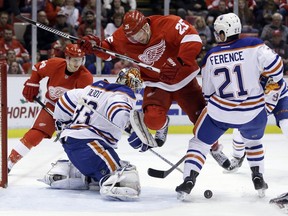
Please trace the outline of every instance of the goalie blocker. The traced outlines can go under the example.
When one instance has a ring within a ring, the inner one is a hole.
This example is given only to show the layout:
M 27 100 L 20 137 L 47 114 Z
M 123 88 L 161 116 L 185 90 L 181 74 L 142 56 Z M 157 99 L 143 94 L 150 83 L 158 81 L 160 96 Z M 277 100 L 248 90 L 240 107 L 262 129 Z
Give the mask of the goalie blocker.
M 69 160 L 57 160 L 56 163 L 52 163 L 52 167 L 42 179 L 37 180 L 50 186 L 55 189 L 78 190 L 87 190 L 100 191 L 100 195 L 106 199 L 115 200 L 128 201 L 132 201 L 139 198 L 141 190 L 140 182 L 138 173 L 135 166 L 130 164 L 125 161 L 120 161 L 122 167 L 112 173 L 105 176 L 98 182 L 94 181 L 92 178 L 88 178 L 82 174 L 80 172 Z

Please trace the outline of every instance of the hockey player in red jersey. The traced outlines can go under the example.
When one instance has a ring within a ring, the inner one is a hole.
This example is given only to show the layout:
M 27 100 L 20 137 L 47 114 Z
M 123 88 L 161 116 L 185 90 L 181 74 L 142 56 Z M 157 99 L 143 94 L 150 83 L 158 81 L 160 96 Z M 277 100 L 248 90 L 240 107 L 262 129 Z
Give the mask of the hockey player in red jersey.
M 144 93 L 143 101 L 144 123 L 149 129 L 156 130 L 155 139 L 160 147 L 163 145 L 166 139 L 168 128 L 169 119 L 167 113 L 173 101 L 176 101 L 182 109 L 188 115 L 191 122 L 195 123 L 201 111 L 205 105 L 205 101 L 202 95 L 201 88 L 196 80 L 196 76 L 200 70 L 196 62 L 196 58 L 202 47 L 202 42 L 195 28 L 187 22 L 179 17 L 174 15 L 162 16 L 158 15 L 146 17 L 139 11 L 135 10 L 126 13 L 123 20 L 123 25 L 116 30 L 112 35 L 106 39 L 101 41 L 97 36 L 91 35 L 82 37 L 79 43 L 82 49 L 88 54 L 94 54 L 107 61 L 111 56 L 93 49 L 93 44 L 124 55 L 126 55 L 136 60 L 160 69 L 160 73 L 141 68 L 141 76 L 144 81 L 146 87 Z
M 76 88 L 82 88 L 93 83 L 93 77 L 89 71 L 83 66 L 85 59 L 85 54 L 77 44 L 69 44 L 66 48 L 65 53 L 66 59 L 58 58 L 54 58 L 36 63 L 32 69 L 32 73 L 29 79 L 25 82 L 22 94 L 25 97 L 27 101 L 32 102 L 39 92 L 39 83 L 43 78 L 48 77 L 47 86 L 47 91 L 45 95 L 46 107 L 53 111 L 56 101 L 67 91 Z M 52 116 L 43 109 L 42 108 L 34 122 L 32 127 L 20 140 L 13 148 L 8 158 L 8 170 L 9 172 L 15 163 L 16 163 L 30 151 L 30 149 L 36 146 L 41 142 L 43 138 L 51 138 L 55 130 L 55 123 Z

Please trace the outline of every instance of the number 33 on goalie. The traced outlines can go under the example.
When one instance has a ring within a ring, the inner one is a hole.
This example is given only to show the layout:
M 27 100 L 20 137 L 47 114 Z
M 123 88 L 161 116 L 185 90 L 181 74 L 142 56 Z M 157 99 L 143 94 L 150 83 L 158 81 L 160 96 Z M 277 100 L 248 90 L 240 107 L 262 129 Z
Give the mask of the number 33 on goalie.
M 121 69 L 115 84 L 104 81 L 99 81 L 82 89 L 74 89 L 67 92 L 59 99 L 55 107 L 54 115 L 55 121 L 66 122 L 71 122 L 62 131 L 59 139 L 69 159 L 70 166 L 58 162 L 45 176 L 43 182 L 54 188 L 59 187 L 63 189 L 77 189 L 82 185 L 84 189 L 89 189 L 97 183 L 100 188 L 100 194 L 105 198 L 117 200 L 133 200 L 138 198 L 140 194 L 140 185 L 138 173 L 136 167 L 125 161 L 121 160 L 116 151 L 118 140 L 120 140 L 124 130 L 130 123 L 130 112 L 134 109 L 136 102 L 135 92 L 142 88 L 142 82 L 139 70 L 129 69 Z M 81 175 L 70 175 L 71 170 L 78 170 Z M 76 182 L 75 188 L 71 187 L 71 182 Z M 92 93 L 98 91 L 97 96 Z M 86 181 L 88 177 L 91 181 Z

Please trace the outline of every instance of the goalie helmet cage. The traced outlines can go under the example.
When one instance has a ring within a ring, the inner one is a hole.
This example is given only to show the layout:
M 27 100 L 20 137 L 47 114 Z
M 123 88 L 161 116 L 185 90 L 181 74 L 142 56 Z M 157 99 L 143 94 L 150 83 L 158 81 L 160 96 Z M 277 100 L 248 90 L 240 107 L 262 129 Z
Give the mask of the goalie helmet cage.
M 6 63 L 2 61 L 0 61 L 0 92 L 1 90 L 0 96 L 1 100 L 0 113 L 0 128 L 1 126 L 0 135 L 0 146 L 1 144 L 0 153 L 1 162 L 0 165 L 1 170 L 0 183 L 0 187 L 6 188 L 8 184 L 7 155 L 7 76 Z

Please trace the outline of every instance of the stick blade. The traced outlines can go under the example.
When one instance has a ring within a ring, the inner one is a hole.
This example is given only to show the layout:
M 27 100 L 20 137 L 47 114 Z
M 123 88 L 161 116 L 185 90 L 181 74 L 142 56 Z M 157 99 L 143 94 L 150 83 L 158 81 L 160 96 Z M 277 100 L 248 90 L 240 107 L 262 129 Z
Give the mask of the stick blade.
M 165 178 L 166 177 L 165 172 L 166 171 L 157 170 L 150 168 L 149 167 L 148 171 L 147 171 L 149 176 L 157 178 Z

